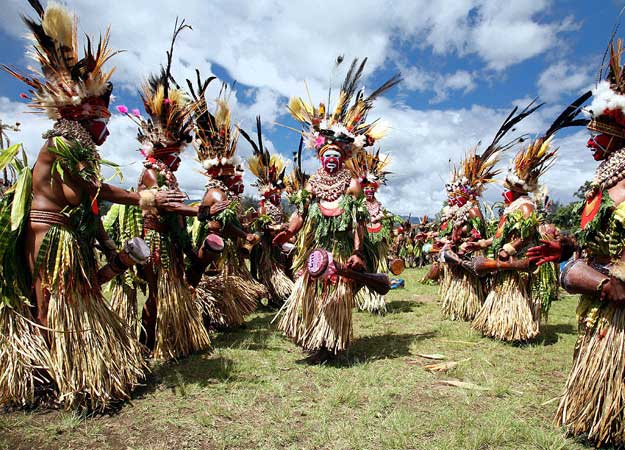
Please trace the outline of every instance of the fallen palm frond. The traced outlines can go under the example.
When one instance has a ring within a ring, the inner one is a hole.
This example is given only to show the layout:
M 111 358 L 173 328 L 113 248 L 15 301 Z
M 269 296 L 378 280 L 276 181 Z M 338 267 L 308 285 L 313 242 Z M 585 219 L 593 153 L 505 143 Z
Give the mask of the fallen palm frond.
M 423 354 L 417 353 L 416 356 L 427 359 L 438 360 L 443 360 L 446 358 L 445 355 L 439 354 Z
M 424 369 L 430 372 L 436 373 L 441 372 L 446 372 L 454 368 L 461 363 L 469 361 L 472 358 L 467 358 L 459 361 L 451 361 L 440 363 L 435 364 L 431 364 L 423 366 Z
M 458 380 L 438 380 L 433 383 L 439 385 L 457 387 L 464 389 L 484 391 L 488 390 L 491 388 L 484 387 L 470 382 L 466 382 Z

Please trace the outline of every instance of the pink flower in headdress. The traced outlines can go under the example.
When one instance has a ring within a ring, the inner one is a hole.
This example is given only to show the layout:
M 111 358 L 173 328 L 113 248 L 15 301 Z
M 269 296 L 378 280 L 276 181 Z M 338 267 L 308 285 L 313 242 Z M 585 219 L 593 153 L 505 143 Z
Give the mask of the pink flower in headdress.
M 319 135 L 315 137 L 313 142 L 315 148 L 319 148 L 323 146 L 325 143 L 325 137 L 321 135 Z
M 163 100 L 163 102 L 165 105 L 169 105 L 171 102 L 172 101 L 168 98 L 167 98 Z
M 136 117 L 140 117 L 141 115 L 139 110 L 135 108 L 135 109 L 132 110 L 132 114 Z
M 119 113 L 123 114 L 127 114 L 128 112 L 128 108 L 124 105 L 118 105 L 117 108 L 116 108 Z

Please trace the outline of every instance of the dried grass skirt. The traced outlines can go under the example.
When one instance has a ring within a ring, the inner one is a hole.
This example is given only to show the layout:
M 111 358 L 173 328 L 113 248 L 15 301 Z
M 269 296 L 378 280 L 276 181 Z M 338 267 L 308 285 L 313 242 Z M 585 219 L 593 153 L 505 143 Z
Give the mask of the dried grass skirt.
M 602 304 L 598 300 L 583 296 L 578 307 L 578 316 L 580 324 L 580 333 L 574 356 L 573 366 L 568 377 L 564 394 L 560 402 L 555 419 L 557 425 L 566 427 L 568 433 L 572 435 L 587 434 L 590 441 L 595 445 L 600 446 L 608 444 L 619 447 L 625 445 L 625 308 L 612 303 Z
M 540 331 L 541 307 L 540 300 L 532 297 L 530 288 L 531 276 L 525 273 L 509 271 L 511 272 L 501 272 L 494 276 L 491 290 L 486 298 L 484 304 L 472 323 L 472 327 L 486 336 L 501 340 L 513 342 L 523 342 L 531 340 L 538 336 Z

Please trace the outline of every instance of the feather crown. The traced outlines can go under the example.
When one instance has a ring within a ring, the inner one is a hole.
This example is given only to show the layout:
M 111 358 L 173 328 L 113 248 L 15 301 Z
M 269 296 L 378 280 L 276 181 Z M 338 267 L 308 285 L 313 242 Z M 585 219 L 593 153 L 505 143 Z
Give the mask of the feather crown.
M 293 117 L 308 128 L 302 132 L 307 147 L 315 150 L 321 155 L 329 146 L 341 151 L 347 158 L 351 157 L 352 152 L 373 145 L 375 141 L 383 137 L 386 133 L 388 126 L 378 120 L 366 124 L 367 115 L 372 108 L 374 100 L 393 87 L 402 80 L 398 73 L 366 97 L 363 89 L 357 89 L 367 61 L 365 57 L 361 63 L 356 57 L 351 64 L 341 88 L 338 99 L 332 112 L 321 102 L 318 108 L 298 97 L 291 98 L 288 105 L 288 109 Z M 336 61 L 336 68 L 344 61 L 341 55 Z M 331 99 L 331 87 L 327 98 Z
M 349 160 L 345 164 L 352 174 L 359 179 L 361 186 L 373 186 L 378 187 L 383 184 L 386 184 L 387 175 L 391 173 L 385 170 L 391 162 L 390 155 L 381 155 L 379 149 L 377 150 L 361 151 L 357 153 Z
M 88 35 L 83 57 L 79 59 L 77 32 L 77 17 L 57 3 L 51 1 L 45 9 L 38 0 L 28 0 L 38 16 L 37 20 L 22 16 L 34 45 L 29 54 L 40 66 L 40 70 L 29 68 L 32 74 L 22 75 L 17 69 L 3 65 L 2 69 L 28 85 L 30 96 L 22 93 L 21 98 L 31 99 L 30 107 L 52 119 L 84 120 L 111 116 L 108 109 L 112 88 L 110 80 L 115 68 L 106 71 L 102 68 L 108 60 L 117 53 L 109 48 L 109 29 L 100 37 L 95 52 L 91 39 Z
M 222 84 L 218 97 L 215 102 L 216 106 L 214 113 L 210 112 L 206 98 L 206 91 L 209 84 L 217 77 L 211 76 L 205 80 L 201 79 L 200 73 L 196 69 L 196 88 L 188 78 L 187 83 L 192 98 L 198 105 L 195 117 L 195 135 L 194 146 L 197 157 L 206 175 L 215 177 L 230 176 L 243 172 L 242 163 L 236 152 L 240 129 L 232 125 L 230 108 L 228 102 L 230 91 L 225 83 Z
M 607 49 L 605 55 L 609 57 L 606 79 L 598 82 L 593 92 L 593 99 L 586 111 L 590 118 L 587 127 L 592 131 L 603 133 L 622 138 L 625 138 L 625 75 L 621 62 L 621 58 L 624 48 L 622 39 L 618 39 L 614 40 L 614 33 Z M 600 79 L 603 74 L 603 66 L 598 74 Z
M 251 144 L 253 151 L 253 155 L 247 161 L 248 167 L 257 180 L 254 184 L 262 195 L 267 196 L 273 193 L 282 192 L 285 188 L 285 176 L 286 166 L 284 161 L 278 153 L 271 154 L 263 143 L 262 135 L 261 120 L 258 115 L 256 121 L 257 133 L 257 142 L 254 141 L 243 129 L 239 128 L 239 132 Z
M 543 105 L 536 105 L 532 102 L 521 111 L 516 107 L 508 114 L 489 145 L 481 154 L 477 153 L 480 143 L 468 151 L 458 167 L 452 167 L 452 179 L 446 186 L 449 199 L 455 199 L 474 200 L 482 194 L 487 184 L 494 182 L 500 171 L 495 168 L 501 157 L 503 152 L 524 139 L 522 137 L 513 139 L 507 142 L 502 142 L 503 138 L 510 132 L 514 130 L 516 125 Z
M 521 193 L 537 192 L 541 189 L 538 183 L 539 179 L 554 163 L 558 149 L 552 149 L 552 141 L 555 133 L 564 128 L 575 126 L 582 126 L 587 124 L 589 120 L 577 118 L 582 110 L 583 104 L 593 95 L 589 90 L 571 103 L 554 121 L 549 128 L 543 135 L 531 140 L 527 146 L 519 151 L 512 161 L 505 180 L 504 185 L 507 189 Z
M 149 117 L 145 119 L 135 110 L 130 114 L 125 106 L 121 105 L 117 107 L 118 111 L 132 119 L 139 126 L 137 138 L 141 145 L 141 152 L 147 158 L 163 156 L 180 153 L 184 146 L 192 141 L 193 121 L 193 114 L 197 108 L 197 103 L 191 101 L 185 93 L 180 89 L 171 73 L 174 44 L 180 32 L 186 28 L 193 29 L 183 20 L 179 22 L 177 17 L 169 50 L 166 52 L 167 58 L 167 66 L 161 68 L 159 73 L 150 76 L 143 84 L 140 91 L 140 95 L 146 112 Z

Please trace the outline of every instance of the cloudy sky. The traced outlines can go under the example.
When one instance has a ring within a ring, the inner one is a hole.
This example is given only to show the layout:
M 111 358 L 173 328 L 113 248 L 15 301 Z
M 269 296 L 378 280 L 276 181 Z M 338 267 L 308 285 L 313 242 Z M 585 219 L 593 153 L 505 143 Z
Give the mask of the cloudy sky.
M 179 80 L 193 77 L 195 68 L 236 85 L 232 103 L 236 122 L 251 130 L 257 114 L 262 116 L 265 137 L 273 148 L 289 158 L 298 145 L 298 134 L 279 125 L 297 126 L 285 110 L 289 96 L 307 97 L 306 85 L 314 101 L 324 101 L 331 83 L 336 93 L 343 72 L 332 78 L 332 67 L 337 55 L 345 55 L 346 62 L 356 57 L 369 57 L 363 86 L 370 91 L 399 70 L 405 81 L 377 103 L 370 117 L 386 119 L 393 127 L 379 146 L 393 156 L 389 185 L 383 188 L 379 197 L 396 213 L 418 215 L 436 213 L 444 199 L 443 184 L 448 175 L 449 160 L 457 161 L 465 151 L 480 141 L 488 143 L 511 108 L 538 97 L 547 104 L 519 128 L 518 132 L 541 133 L 568 103 L 585 90 L 592 87 L 615 20 L 625 0 L 438 0 L 353 0 L 312 2 L 276 0 L 183 0 L 111 0 L 104 2 L 80 0 L 63 2 L 80 16 L 79 33 L 98 34 L 111 25 L 112 47 L 126 51 L 113 59 L 116 103 L 138 108 L 137 86 L 164 61 L 176 15 L 186 19 L 194 30 L 182 33 L 175 48 L 174 76 Z M 568 202 L 576 188 L 592 176 L 594 165 L 585 147 L 586 133 L 581 129 L 561 134 L 556 141 L 561 157 L 544 180 L 553 198 Z M 3 72 L 0 76 L 0 118 L 7 122 L 21 122 L 21 132 L 11 137 L 23 143 L 33 158 L 41 144 L 41 132 L 50 127 L 46 119 L 28 113 L 18 94 L 26 88 Z M 110 122 L 111 136 L 102 148 L 103 156 L 124 165 L 124 187 L 135 185 L 141 168 L 133 122 L 116 114 Z M 18 16 L 32 13 L 26 0 L 1 0 L 4 20 L 0 22 L 0 62 L 26 67 L 24 28 Z M 202 193 L 204 181 L 190 147 L 185 153 L 179 175 L 182 186 L 194 199 Z M 487 199 L 498 200 L 502 187 L 492 186 L 487 193 Z M 316 164 L 310 151 L 305 165 L 312 170 Z M 241 154 L 250 155 L 249 146 L 240 144 Z

